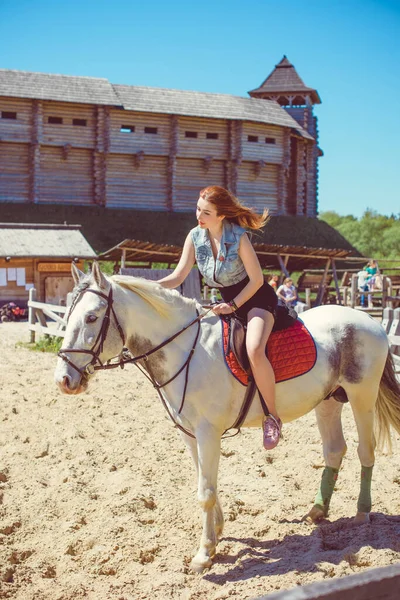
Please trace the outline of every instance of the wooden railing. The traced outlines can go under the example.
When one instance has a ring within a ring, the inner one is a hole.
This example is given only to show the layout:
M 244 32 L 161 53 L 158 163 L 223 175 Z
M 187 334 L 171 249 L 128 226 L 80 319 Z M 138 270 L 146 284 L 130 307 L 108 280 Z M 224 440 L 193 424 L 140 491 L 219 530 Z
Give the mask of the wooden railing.
M 273 593 L 266 596 L 259 596 L 257 600 L 370 600 L 374 599 L 385 600 L 397 600 L 399 597 L 400 575 L 400 564 L 395 564 L 385 567 L 370 569 L 356 574 L 324 581 L 312 583 L 304 586 Z
M 390 308 L 386 308 L 383 310 L 382 325 L 388 336 L 391 351 L 396 369 L 396 373 L 400 373 L 400 308 L 394 309 Z
M 30 333 L 30 342 L 35 343 L 35 334 L 37 332 L 43 335 L 49 335 L 59 337 L 64 337 L 66 324 L 65 318 L 65 314 L 67 310 L 67 306 L 62 306 L 44 303 L 36 301 L 36 292 L 35 288 L 29 289 L 29 298 L 28 305 L 29 311 L 28 322 L 28 326 Z M 51 321 L 46 320 L 47 316 Z

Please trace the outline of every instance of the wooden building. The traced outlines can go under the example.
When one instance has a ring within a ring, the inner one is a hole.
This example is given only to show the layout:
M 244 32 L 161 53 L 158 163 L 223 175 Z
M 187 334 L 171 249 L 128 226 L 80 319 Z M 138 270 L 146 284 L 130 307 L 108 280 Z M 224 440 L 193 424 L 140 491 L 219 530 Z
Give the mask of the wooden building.
M 247 97 L 113 84 L 104 79 L 0 70 L 0 203 L 92 206 L 108 209 L 136 209 L 148 211 L 192 212 L 201 187 L 211 184 L 223 185 L 233 191 L 244 202 L 260 211 L 266 206 L 272 215 L 317 217 L 317 159 L 321 155 L 313 106 L 321 101 L 317 92 L 303 83 L 292 64 L 284 57 L 264 83 Z
M 0 223 L 0 305 L 12 301 L 25 305 L 28 299 L 29 289 L 35 287 L 37 300 L 54 304 L 60 304 L 65 301 L 67 293 L 73 289 L 73 281 L 71 275 L 71 261 L 75 262 L 79 268 L 83 269 L 83 260 L 96 258 L 96 254 L 81 233 L 79 225 L 60 225 Z

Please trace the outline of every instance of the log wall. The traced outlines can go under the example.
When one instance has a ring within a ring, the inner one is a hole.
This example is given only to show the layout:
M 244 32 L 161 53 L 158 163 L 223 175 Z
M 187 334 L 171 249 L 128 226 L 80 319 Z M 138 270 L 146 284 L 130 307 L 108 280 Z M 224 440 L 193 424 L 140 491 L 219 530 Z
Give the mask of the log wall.
M 267 206 L 271 214 L 294 214 L 316 216 L 316 175 L 318 151 L 315 144 L 300 138 L 293 145 L 293 133 L 287 128 L 259 123 L 129 111 L 117 108 L 64 102 L 0 98 L 0 202 L 19 202 L 90 205 L 174 211 L 192 211 L 201 188 L 213 184 L 229 187 L 245 203 L 260 211 Z M 317 135 L 315 119 L 309 109 L 296 109 L 296 118 Z M 13 113 L 17 115 L 15 119 L 8 117 Z
M 29 197 L 30 163 L 30 146 L 26 143 L 6 143 L 0 140 L 0 202 L 27 202 Z
M 224 161 L 204 158 L 178 158 L 176 168 L 176 178 L 175 193 L 173 209 L 179 211 L 195 211 L 200 190 L 210 184 L 224 186 L 225 184 L 225 174 Z
M 51 284 L 53 280 L 69 280 L 71 276 L 71 260 L 56 260 L 53 258 L 28 258 L 12 258 L 8 262 L 4 258 L 0 258 L 0 270 L 6 271 L 6 282 L 0 281 L 0 305 L 13 301 L 22 306 L 26 305 L 29 295 L 29 286 L 34 286 L 37 291 L 37 301 L 46 301 L 46 291 L 55 287 Z M 24 269 L 25 278 L 23 283 L 11 275 L 15 269 Z M 80 260 L 77 264 L 78 268 L 83 269 L 85 264 Z M 70 289 L 67 291 L 73 291 L 72 278 L 70 282 Z

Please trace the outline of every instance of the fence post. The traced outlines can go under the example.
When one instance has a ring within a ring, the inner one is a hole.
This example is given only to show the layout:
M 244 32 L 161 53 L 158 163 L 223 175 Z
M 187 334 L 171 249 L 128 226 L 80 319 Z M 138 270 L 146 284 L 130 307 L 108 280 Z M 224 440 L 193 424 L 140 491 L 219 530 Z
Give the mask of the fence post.
M 385 307 L 383 310 L 382 319 L 382 320 L 381 324 L 386 333 L 389 334 L 391 325 L 393 320 L 393 312 L 394 312 L 392 308 Z
M 306 288 L 305 291 L 305 302 L 308 308 L 311 308 L 311 290 L 310 288 Z
M 355 274 L 352 275 L 351 284 L 351 291 L 350 306 L 355 309 L 357 299 L 358 283 L 358 276 Z
M 34 326 L 36 321 L 35 314 L 35 308 L 30 305 L 30 303 L 36 300 L 36 289 L 32 287 L 29 291 L 29 305 L 28 318 L 29 326 L 33 325 Z M 34 329 L 30 329 L 30 343 L 34 343 L 35 341 L 35 331 Z

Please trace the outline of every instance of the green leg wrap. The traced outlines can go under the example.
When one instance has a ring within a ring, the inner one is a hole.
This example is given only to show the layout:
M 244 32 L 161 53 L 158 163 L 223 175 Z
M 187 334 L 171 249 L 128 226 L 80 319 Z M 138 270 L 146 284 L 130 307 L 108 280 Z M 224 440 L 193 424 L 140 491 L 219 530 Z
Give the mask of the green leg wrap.
M 315 499 L 315 505 L 320 506 L 324 511 L 325 516 L 327 515 L 330 502 L 334 489 L 335 484 L 338 476 L 339 469 L 334 468 L 330 467 L 325 467 L 321 479 L 321 483 L 319 491 Z
M 373 466 L 369 467 L 361 466 L 361 477 L 360 492 L 358 500 L 357 508 L 359 512 L 363 512 L 370 513 L 372 504 L 371 499 L 371 486 Z

